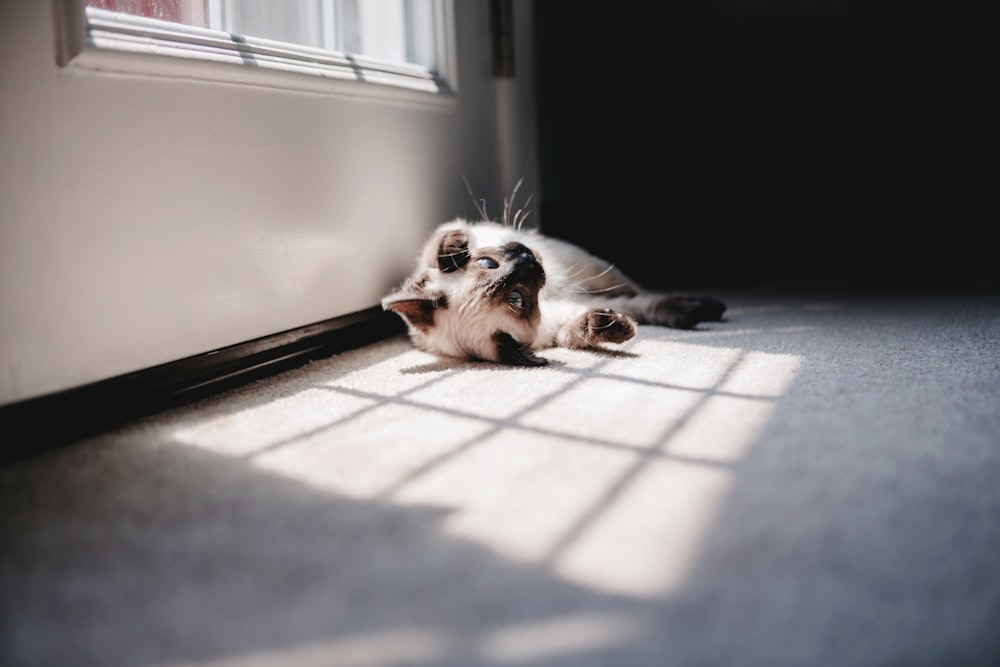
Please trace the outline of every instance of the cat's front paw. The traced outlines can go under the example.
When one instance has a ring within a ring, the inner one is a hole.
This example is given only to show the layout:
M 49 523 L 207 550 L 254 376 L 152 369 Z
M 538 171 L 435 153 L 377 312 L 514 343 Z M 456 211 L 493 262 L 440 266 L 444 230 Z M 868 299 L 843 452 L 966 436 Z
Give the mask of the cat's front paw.
M 636 332 L 636 321 L 629 316 L 607 309 L 591 310 L 586 316 L 586 326 L 588 334 L 592 342 L 620 343 L 632 338 Z
M 631 317 L 606 308 L 604 309 L 594 309 L 586 312 L 576 320 L 567 324 L 560 336 L 560 343 L 566 347 L 579 348 L 593 347 L 602 343 L 620 343 L 632 338 L 636 332 L 636 321 Z

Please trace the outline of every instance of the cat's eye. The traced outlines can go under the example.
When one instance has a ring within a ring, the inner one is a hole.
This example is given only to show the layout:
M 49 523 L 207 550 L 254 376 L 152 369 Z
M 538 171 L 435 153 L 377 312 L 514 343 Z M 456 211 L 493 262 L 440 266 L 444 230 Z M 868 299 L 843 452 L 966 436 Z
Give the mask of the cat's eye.
M 478 264 L 488 269 L 496 269 L 499 265 L 496 261 L 489 257 L 481 257 L 476 260 Z

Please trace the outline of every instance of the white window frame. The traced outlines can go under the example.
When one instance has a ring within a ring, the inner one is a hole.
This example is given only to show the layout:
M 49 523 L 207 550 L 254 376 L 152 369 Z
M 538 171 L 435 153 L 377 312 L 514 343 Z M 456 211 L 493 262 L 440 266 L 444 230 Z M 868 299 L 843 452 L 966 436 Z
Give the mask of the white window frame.
M 433 70 L 425 66 L 247 36 L 88 7 L 83 0 L 56 0 L 58 15 L 58 61 L 61 66 L 86 70 L 157 75 L 375 98 L 402 98 L 412 102 L 416 93 L 426 103 L 451 105 L 458 87 L 456 78 L 453 0 L 434 0 L 434 35 L 418 35 L 423 44 L 432 43 L 437 51 L 434 60 L 440 65 Z

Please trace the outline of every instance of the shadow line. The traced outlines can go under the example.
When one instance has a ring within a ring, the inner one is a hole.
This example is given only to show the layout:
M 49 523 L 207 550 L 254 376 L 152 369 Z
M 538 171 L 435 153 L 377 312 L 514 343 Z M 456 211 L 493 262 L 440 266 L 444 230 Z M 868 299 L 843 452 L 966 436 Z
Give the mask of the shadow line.
M 651 447 L 636 450 L 636 460 L 607 491 L 594 501 L 590 510 L 584 513 L 580 517 L 555 544 L 545 558 L 545 562 L 554 563 L 585 534 L 590 527 L 609 509 L 631 484 L 638 475 L 656 458 L 670 457 L 666 449 L 671 440 L 716 393 L 711 391 L 706 391 L 686 410 L 683 415 L 665 430 Z M 716 387 L 721 386 L 732 374 L 747 353 L 743 352 L 729 366 L 716 383 Z M 719 467 L 733 468 L 732 464 L 715 463 Z

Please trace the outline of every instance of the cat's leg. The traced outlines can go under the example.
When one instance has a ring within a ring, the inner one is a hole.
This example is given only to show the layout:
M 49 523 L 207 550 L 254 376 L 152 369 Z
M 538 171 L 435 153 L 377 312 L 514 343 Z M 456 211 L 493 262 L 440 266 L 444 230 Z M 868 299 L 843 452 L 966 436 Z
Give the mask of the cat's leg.
M 661 295 L 655 307 L 651 323 L 681 329 L 689 329 L 701 322 L 720 321 L 727 306 L 721 301 L 712 297 L 681 294 Z
M 636 322 L 632 317 L 612 310 L 608 308 L 600 308 L 587 310 L 565 322 L 557 331 L 555 339 L 558 346 L 573 348 L 587 348 L 596 346 L 602 343 L 620 343 L 632 338 L 636 332 Z
M 647 293 L 634 296 L 612 297 L 603 302 L 611 308 L 629 314 L 642 324 L 651 324 L 680 329 L 691 329 L 700 322 L 720 321 L 727 306 L 721 301 L 712 297 L 681 294 L 660 294 Z

